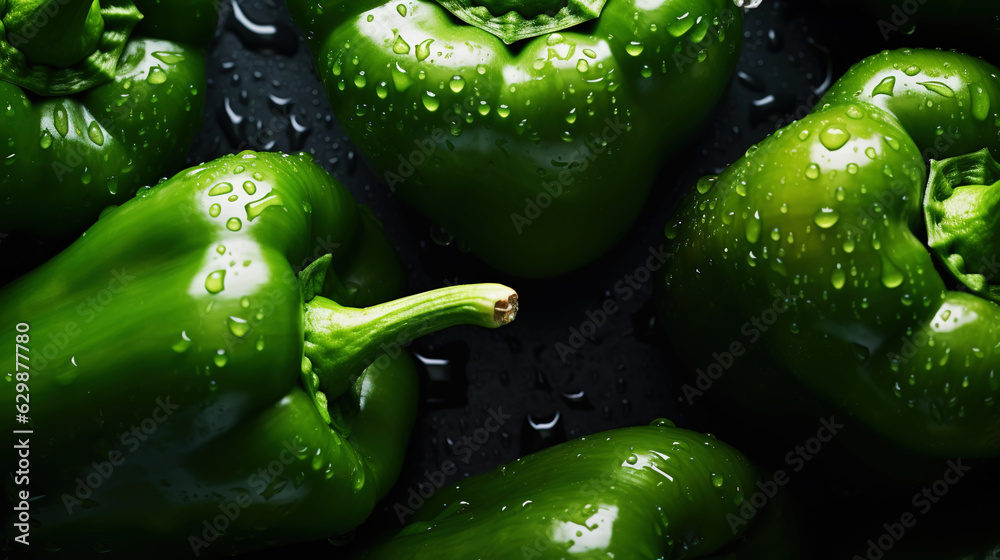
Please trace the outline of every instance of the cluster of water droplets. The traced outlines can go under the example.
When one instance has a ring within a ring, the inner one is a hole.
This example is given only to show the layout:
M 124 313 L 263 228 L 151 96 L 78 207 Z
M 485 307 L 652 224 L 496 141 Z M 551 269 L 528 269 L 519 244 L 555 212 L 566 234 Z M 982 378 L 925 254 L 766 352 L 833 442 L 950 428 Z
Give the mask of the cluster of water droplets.
M 368 117 L 365 127 L 370 132 L 384 126 L 395 126 L 398 131 L 405 130 L 408 118 L 437 113 L 449 115 L 444 121 L 451 136 L 458 137 L 469 127 L 502 123 L 508 119 L 515 133 L 540 142 L 544 135 L 535 126 L 535 110 L 531 104 L 535 85 L 515 78 L 528 70 L 536 76 L 557 74 L 566 82 L 562 115 L 566 127 L 560 136 L 566 143 L 585 137 L 592 124 L 585 117 L 592 117 L 600 123 L 608 114 L 631 119 L 631 110 L 618 107 L 618 96 L 614 94 L 623 83 L 634 81 L 632 76 L 621 75 L 629 61 L 615 62 L 608 46 L 602 42 L 580 45 L 574 36 L 553 32 L 535 40 L 544 42 L 544 47 L 528 49 L 538 57 L 533 60 L 515 60 L 508 66 L 497 68 L 483 64 L 454 66 L 454 73 L 448 73 L 448 60 L 461 56 L 456 51 L 467 49 L 475 52 L 484 48 L 479 45 L 453 45 L 433 39 L 410 40 L 408 27 L 389 25 L 393 17 L 406 18 L 410 15 L 405 3 L 385 8 L 394 15 L 368 13 L 366 21 L 374 26 L 388 26 L 394 29 L 390 50 L 397 58 L 373 65 L 366 38 L 347 40 L 321 63 L 327 70 L 338 91 L 331 96 L 345 100 L 342 105 L 357 117 Z M 636 36 L 625 44 L 625 57 L 643 62 L 638 71 L 640 78 L 649 79 L 656 74 L 669 75 L 691 70 L 686 66 L 706 61 L 711 44 L 726 41 L 726 23 L 716 18 L 688 13 L 679 16 L 662 30 L 654 23 L 641 23 L 642 12 L 635 12 Z M 368 97 L 369 89 L 374 89 L 376 100 Z

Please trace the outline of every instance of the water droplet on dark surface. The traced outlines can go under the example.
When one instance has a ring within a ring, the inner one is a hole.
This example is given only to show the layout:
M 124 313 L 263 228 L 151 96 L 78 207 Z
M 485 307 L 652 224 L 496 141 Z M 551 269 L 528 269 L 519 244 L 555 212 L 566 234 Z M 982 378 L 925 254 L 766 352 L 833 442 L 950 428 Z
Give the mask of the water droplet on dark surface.
M 349 150 L 346 155 L 347 161 L 347 171 L 348 175 L 354 175 L 357 170 L 357 159 L 354 150 Z
M 776 30 L 772 28 L 767 30 L 767 47 L 770 51 L 775 52 L 779 51 L 783 46 L 784 42 L 782 37 Z
M 243 10 L 238 0 L 231 0 L 232 10 L 225 23 L 225 29 L 234 33 L 240 40 L 245 48 L 264 54 L 280 53 L 289 56 L 294 55 L 298 49 L 298 34 L 292 26 L 285 22 L 279 22 L 263 24 L 253 21 Z
M 583 389 L 578 391 L 561 392 L 560 396 L 570 409 L 584 411 L 593 410 L 593 407 L 589 400 L 585 391 Z
M 511 353 L 517 354 L 522 351 L 522 345 L 521 341 L 517 338 L 509 336 L 505 338 Z
M 535 389 L 546 392 L 552 392 L 554 387 L 549 383 L 548 376 L 541 369 L 537 369 L 535 377 Z
M 283 117 L 287 112 L 293 104 L 293 98 L 284 98 L 273 94 L 269 94 L 268 99 L 270 106 L 276 111 L 280 111 Z
M 466 370 L 470 355 L 469 347 L 463 342 L 455 342 L 430 350 L 413 353 L 423 367 L 427 375 L 423 378 L 426 382 L 426 387 L 422 392 L 425 396 L 425 403 L 428 407 L 437 408 L 458 408 L 466 405 L 468 401 L 468 380 L 466 376 Z
M 816 96 L 821 96 L 826 93 L 832 85 L 834 80 L 834 62 L 831 50 L 810 38 L 808 43 L 824 57 L 825 65 L 825 74 L 824 79 L 819 85 L 815 87 L 813 91 Z
M 310 128 L 298 122 L 296 115 L 292 114 L 290 117 L 289 138 L 292 151 L 299 151 L 304 147 L 305 141 L 311 130 Z
M 632 330 L 636 340 L 645 344 L 658 345 L 661 341 L 661 337 L 657 331 L 656 320 L 656 307 L 651 297 L 646 303 L 631 315 L 631 320 Z
M 355 530 L 352 530 L 345 533 L 340 534 L 329 538 L 328 541 L 331 545 L 338 546 L 345 546 L 351 543 L 355 536 Z
M 234 110 L 232 104 L 231 100 L 228 96 L 223 99 L 223 106 L 222 110 L 216 112 L 217 120 L 230 143 L 235 146 L 240 145 L 245 143 L 245 117 Z
M 526 455 L 566 441 L 565 425 L 558 410 L 547 414 L 529 414 L 525 419 L 521 432 L 521 456 Z
M 794 117 L 794 112 L 796 105 L 796 96 L 789 93 L 778 92 L 770 94 L 752 101 L 749 116 L 751 126 L 757 126 L 771 119 L 781 119 L 786 124 L 792 120 L 789 116 Z
M 500 433 L 501 441 L 501 446 L 504 448 L 509 448 L 512 438 L 508 432 L 505 431 Z
M 759 92 L 763 92 L 767 89 L 764 83 L 759 77 L 742 71 L 737 72 L 737 77 L 740 83 L 745 87 L 753 91 Z
M 432 241 L 439 246 L 447 246 L 452 244 L 455 239 L 453 234 L 441 225 L 435 223 L 430 226 L 429 235 Z

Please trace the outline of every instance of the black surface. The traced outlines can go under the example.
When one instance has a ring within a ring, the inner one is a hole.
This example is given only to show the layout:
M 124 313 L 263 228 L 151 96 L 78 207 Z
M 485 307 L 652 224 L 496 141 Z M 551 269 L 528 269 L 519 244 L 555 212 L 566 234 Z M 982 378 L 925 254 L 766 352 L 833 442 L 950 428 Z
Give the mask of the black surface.
M 882 49 L 912 45 L 960 47 L 1000 64 L 1000 55 L 966 35 L 950 40 L 920 29 L 914 34 L 894 33 L 885 42 L 874 21 L 849 9 L 832 10 L 812 2 L 769 2 L 746 13 L 743 53 L 732 86 L 700 137 L 691 139 L 689 151 L 663 162 L 659 185 L 633 229 L 610 254 L 577 273 L 546 281 L 527 281 L 500 275 L 447 241 L 429 220 L 397 201 L 377 180 L 334 119 L 313 69 L 310 54 L 290 23 L 282 1 L 240 2 L 243 15 L 258 24 L 275 26 L 270 37 L 251 32 L 234 13 L 231 0 L 223 3 L 219 34 L 211 49 L 205 126 L 187 162 L 193 164 L 244 149 L 310 152 L 379 218 L 409 268 L 412 292 L 450 284 L 488 281 L 507 283 L 520 293 L 521 313 L 513 324 L 498 330 L 455 328 L 417 341 L 411 348 L 427 363 L 419 416 L 409 449 L 406 467 L 395 488 L 345 550 L 325 541 L 252 554 L 253 559 L 313 552 L 337 558 L 400 525 L 391 507 L 446 461 L 458 463 L 459 471 L 448 483 L 560 441 L 616 427 L 645 424 L 658 417 L 670 417 L 680 426 L 711 432 L 739 448 L 769 472 L 784 466 L 789 442 L 804 441 L 816 433 L 819 423 L 783 426 L 787 439 L 768 442 L 753 419 L 743 422 L 710 394 L 691 405 L 684 403 L 679 388 L 692 372 L 656 330 L 650 305 L 654 279 L 634 283 L 628 298 L 619 289 L 662 242 L 662 229 L 684 192 L 702 175 L 718 171 L 766 135 L 808 112 L 828 85 L 851 64 Z M 835 447 L 808 462 L 784 490 L 795 498 L 812 544 L 809 558 L 864 558 L 868 540 L 880 537 L 884 524 L 913 509 L 909 499 L 919 489 L 873 475 Z M 984 523 L 996 523 L 1000 481 L 993 466 L 977 467 L 917 524 L 921 531 L 961 519 L 951 512 L 992 508 L 992 516 L 973 516 Z M 12 235 L 0 240 L 1 281 L 44 260 L 58 248 L 59 241 L 40 247 L 32 240 Z M 512 417 L 474 453 L 455 445 L 482 427 L 491 410 L 501 410 Z M 619 308 L 571 353 L 560 356 L 559 343 L 571 347 L 573 329 L 590 331 L 588 312 L 597 313 L 609 298 Z M 962 537 L 933 538 L 948 546 Z

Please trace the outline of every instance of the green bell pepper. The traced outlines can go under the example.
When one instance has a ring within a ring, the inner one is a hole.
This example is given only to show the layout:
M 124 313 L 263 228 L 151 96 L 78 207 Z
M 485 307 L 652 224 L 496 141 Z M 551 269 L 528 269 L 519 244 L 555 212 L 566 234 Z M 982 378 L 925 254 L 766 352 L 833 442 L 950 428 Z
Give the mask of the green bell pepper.
M 30 465 L 7 484 L 22 495 L 32 523 L 12 535 L 30 540 L 32 553 L 60 549 L 75 556 L 101 553 L 216 556 L 268 546 L 334 536 L 360 524 L 397 477 L 413 421 L 417 391 L 414 366 L 402 347 L 416 337 L 457 323 L 497 327 L 515 318 L 517 298 L 509 288 L 492 284 L 450 287 L 359 309 L 398 295 L 405 272 L 373 217 L 355 205 L 347 190 L 303 154 L 292 156 L 244 152 L 189 169 L 109 212 L 61 254 L 0 292 L 0 337 L 11 344 L 0 360 L 7 382 L 0 384 L 0 397 L 23 406 L 26 424 L 8 415 L 3 443 L 7 450 L 30 446 Z
M 218 15 L 216 0 L 188 0 L 165 2 L 158 0 L 0 0 L 0 158 L 3 162 L 0 178 L 0 222 L 6 232 L 25 231 L 48 236 L 78 233 L 93 223 L 103 208 L 127 201 L 138 189 L 178 170 L 202 124 L 202 108 L 206 87 L 204 50 L 214 34 Z
M 786 520 L 773 516 L 776 492 L 768 492 L 757 471 L 740 452 L 710 436 L 677 428 L 668 420 L 658 419 L 649 426 L 613 430 L 567 442 L 520 459 L 436 492 L 417 513 L 413 522 L 388 541 L 362 553 L 361 558 L 402 560 L 478 558 L 482 560 L 531 559 L 591 559 L 714 558 L 718 559 L 797 558 L 783 553 L 795 539 L 775 539 L 765 550 L 745 533 L 759 532 L 765 518 L 771 531 Z M 779 531 L 766 535 L 771 539 L 783 534 Z
M 610 249 L 631 225 L 644 204 L 663 158 L 686 146 L 727 87 L 738 57 L 742 33 L 742 13 L 730 0 L 601 0 L 489 2 L 462 0 L 355 1 L 287 0 L 288 9 L 308 40 L 330 103 L 342 126 L 394 192 L 453 234 L 459 243 L 502 272 L 528 277 L 552 276 L 578 268 Z
M 996 223 L 1000 170 L 989 158 L 1000 156 L 1000 70 L 984 61 L 955 52 L 898 50 L 871 56 L 849 70 L 806 117 L 772 134 L 717 176 L 700 179 L 665 231 L 673 257 L 659 296 L 664 325 L 679 349 L 703 365 L 697 385 L 685 388 L 690 400 L 716 383 L 737 388 L 746 402 L 770 398 L 788 408 L 802 395 L 812 396 L 846 413 L 884 442 L 923 457 L 980 457 L 1000 455 L 999 311 L 995 289 Z M 929 183 L 926 160 L 949 158 L 933 164 Z

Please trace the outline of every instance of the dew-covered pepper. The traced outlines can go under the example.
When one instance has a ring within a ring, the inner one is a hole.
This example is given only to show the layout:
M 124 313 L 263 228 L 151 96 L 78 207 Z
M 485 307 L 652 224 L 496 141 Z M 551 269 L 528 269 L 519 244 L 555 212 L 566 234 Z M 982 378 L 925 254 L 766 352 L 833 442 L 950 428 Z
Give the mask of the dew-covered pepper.
M 1000 296 L 997 258 L 1000 253 L 1000 165 L 1000 70 L 982 60 L 959 53 L 927 50 L 898 50 L 875 55 L 854 66 L 832 88 L 809 115 L 769 136 L 719 175 L 700 180 L 667 227 L 668 248 L 673 254 L 660 295 L 664 324 L 676 344 L 692 361 L 707 362 L 734 343 L 755 349 L 752 357 L 729 357 L 734 370 L 717 372 L 704 386 L 718 382 L 746 401 L 769 400 L 778 406 L 795 406 L 807 394 L 843 411 L 882 439 L 924 456 L 979 457 L 1000 455 Z
M 755 467 L 737 450 L 711 436 L 675 427 L 669 420 L 660 419 L 647 426 L 624 428 L 583 437 L 524 457 L 436 492 L 416 514 L 414 521 L 395 536 L 361 555 L 365 560 L 420 560 L 474 558 L 485 560 L 569 560 L 681 558 L 723 560 L 792 560 L 798 557 L 794 523 L 786 517 L 776 483 L 764 481 Z
M 574 270 L 603 254 L 623 236 L 642 208 L 664 158 L 687 146 L 728 85 L 741 49 L 742 13 L 730 0 L 572 0 L 565 2 L 546 0 L 360 0 L 286 0 L 289 10 L 307 38 L 332 107 L 343 128 L 376 168 L 389 188 L 436 222 L 487 263 L 506 273 L 531 277 L 551 276 Z
M 0 0 L 0 229 L 4 233 L 23 231 L 46 236 L 79 233 L 94 222 L 105 207 L 127 201 L 141 187 L 177 172 L 203 122 L 202 108 L 206 89 L 205 51 L 216 30 L 218 4 L 217 0 Z
M 515 318 L 518 297 L 509 288 L 492 284 L 450 287 L 400 299 L 404 270 L 376 221 L 339 184 L 308 157 L 246 152 L 197 166 L 149 189 L 107 214 L 66 250 L 0 292 L 0 338 L 19 350 L 0 356 L 8 382 L 0 383 L 0 397 L 10 403 L 27 393 L 24 424 L 8 413 L 3 420 L 5 465 L 17 464 L 17 437 L 30 440 L 30 474 L 7 487 L 30 493 L 30 552 L 74 558 L 85 556 L 220 556 L 267 546 L 336 536 L 359 525 L 393 484 L 400 468 L 414 418 L 417 394 L 416 370 L 403 346 L 423 334 L 460 323 L 497 327 Z

